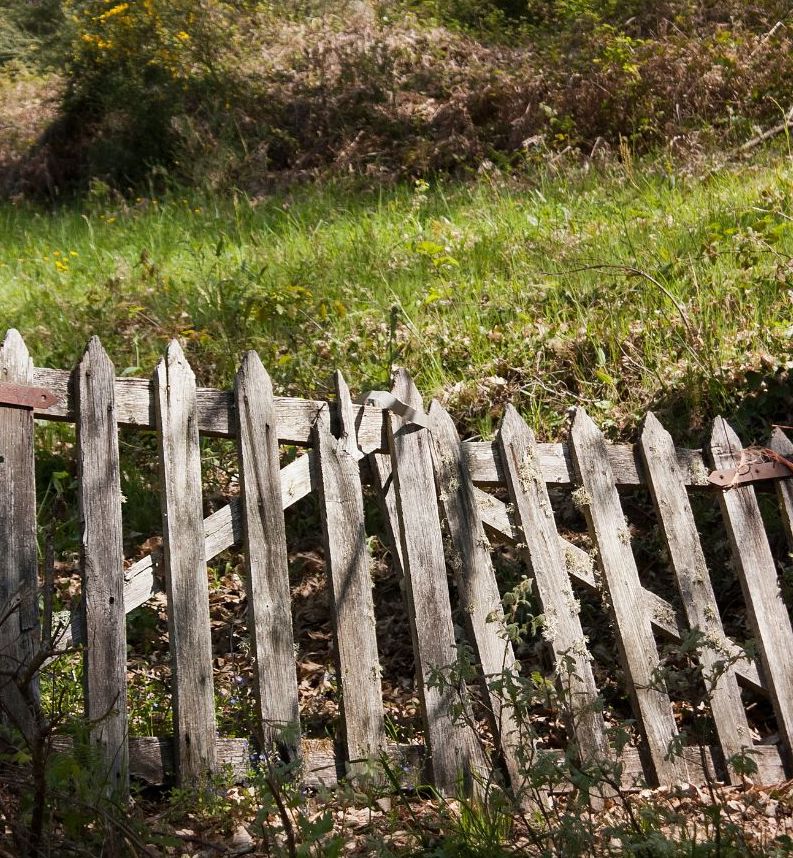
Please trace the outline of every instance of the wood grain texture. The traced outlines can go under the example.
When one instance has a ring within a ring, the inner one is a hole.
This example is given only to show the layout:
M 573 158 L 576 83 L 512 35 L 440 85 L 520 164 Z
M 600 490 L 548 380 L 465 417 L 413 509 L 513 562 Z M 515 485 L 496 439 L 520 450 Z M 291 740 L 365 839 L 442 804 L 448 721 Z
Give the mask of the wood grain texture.
M 154 400 L 150 382 L 145 379 L 116 379 L 115 395 L 119 425 L 140 428 L 155 428 Z M 281 397 L 274 398 L 280 443 L 307 446 L 310 442 L 311 428 L 319 410 L 327 404 L 320 401 Z M 237 418 L 232 392 L 200 387 L 197 391 L 199 433 L 212 436 L 231 437 L 236 435 Z M 388 412 L 374 405 L 354 405 L 358 444 L 364 453 L 388 453 L 387 432 Z M 478 485 L 504 485 L 503 471 L 495 444 L 491 442 L 462 442 L 472 480 Z M 54 420 L 74 421 L 75 408 L 69 373 L 61 370 L 36 368 L 33 383 L 52 390 L 61 399 L 51 409 L 37 411 L 35 415 Z M 574 485 L 574 473 L 568 444 L 538 444 L 545 482 L 566 486 Z M 618 486 L 637 486 L 646 482 L 635 447 L 623 444 L 609 446 L 609 459 Z M 707 471 L 700 451 L 680 448 L 677 453 L 688 486 L 707 486 Z
M 510 703 L 492 687 L 505 676 L 517 676 L 519 668 L 505 626 L 500 594 L 490 555 L 489 546 L 477 504 L 475 490 L 463 458 L 460 441 L 453 420 L 438 402 L 433 401 L 429 410 L 431 447 L 439 498 L 449 532 L 453 554 L 449 561 L 454 573 L 458 596 L 465 617 L 468 635 L 483 673 L 483 690 L 492 722 L 491 726 L 498 741 L 513 791 L 519 795 L 525 788 L 525 774 L 521 770 L 520 744 L 531 741 L 529 735 L 522 735 L 521 726 Z
M 34 454 L 34 418 L 31 409 L 0 406 L 0 619 L 0 689 L 7 714 L 27 739 L 32 740 L 34 725 L 33 713 L 14 678 L 20 678 L 39 644 L 37 535 Z M 25 385 L 33 383 L 34 369 L 27 349 L 19 333 L 10 328 L 0 349 L 0 381 Z M 36 697 L 39 687 L 35 681 L 29 690 Z
M 639 446 L 642 454 L 655 509 L 690 629 L 697 629 L 703 637 L 698 652 L 711 710 L 724 756 L 727 761 L 754 745 L 740 694 L 735 667 L 730 661 L 730 653 L 726 645 L 726 638 L 682 473 L 676 457 L 672 438 L 650 411 L 645 419 Z M 740 782 L 741 775 L 730 768 L 729 775 L 731 783 Z
M 243 541 L 242 506 L 240 498 L 233 498 L 230 503 L 204 519 L 204 541 L 206 560 L 209 561 L 228 548 Z M 161 552 L 155 552 L 145 556 L 125 570 L 124 600 L 127 613 L 144 604 L 154 595 L 162 590 L 157 580 L 165 575 L 161 568 Z M 314 490 L 316 479 L 313 466 L 314 456 L 312 451 L 281 468 L 280 480 L 282 509 L 287 509 Z M 79 612 L 75 611 L 73 615 L 63 611 L 55 617 L 64 628 L 59 641 L 61 645 L 84 642 L 83 624 Z
M 789 550 L 793 551 L 793 478 L 775 481 L 775 487 L 780 507 L 780 512 L 788 543 Z M 793 443 L 781 428 L 774 427 L 768 446 L 776 452 L 793 461 Z
M 158 785 L 172 783 L 174 777 L 173 744 L 170 739 L 154 737 L 130 738 L 130 766 L 132 776 L 143 783 Z M 309 789 L 334 789 L 346 774 L 334 755 L 333 741 L 325 739 L 303 739 L 301 745 L 302 766 L 300 780 Z M 392 769 L 403 789 L 415 789 L 427 784 L 425 748 L 421 745 L 388 743 L 387 752 L 392 763 Z M 249 743 L 244 738 L 218 739 L 217 747 L 218 765 L 229 768 L 234 782 L 245 783 L 251 767 Z M 719 754 L 719 748 L 683 748 L 683 755 L 694 784 L 702 784 L 720 777 L 721 773 L 715 762 Z M 782 783 L 786 778 L 776 746 L 758 746 L 753 754 L 758 767 L 755 783 L 769 786 Z M 626 747 L 619 760 L 622 765 L 621 788 L 628 793 L 642 789 L 643 773 L 641 760 L 636 748 Z M 56 752 L 67 752 L 72 746 L 70 737 L 55 737 L 53 747 Z M 550 749 L 542 753 L 553 759 L 561 759 L 562 751 Z M 555 790 L 559 795 L 569 792 L 570 786 L 562 782 Z
M 793 755 L 790 750 L 793 736 L 793 633 L 788 612 L 781 595 L 775 562 L 771 552 L 754 490 L 750 485 L 720 490 L 718 495 L 724 521 L 730 541 L 736 570 L 741 584 L 750 624 L 758 649 L 765 679 L 773 706 L 789 772 L 793 772 Z M 742 446 L 735 432 L 723 418 L 718 417 L 714 421 L 709 450 L 715 469 L 736 468 L 740 462 Z
M 313 445 L 317 463 L 321 520 L 323 528 L 324 547 L 335 639 L 335 654 L 340 685 L 344 743 L 349 774 L 353 776 L 365 775 L 373 770 L 373 763 L 385 748 L 385 729 L 370 564 L 364 521 L 364 508 L 358 462 L 359 458 L 348 388 L 341 374 L 337 372 L 335 380 L 340 427 L 339 440 L 331 435 L 329 418 L 320 414 L 314 428 Z
M 236 378 L 235 394 L 238 419 L 238 439 L 248 602 L 249 631 L 254 662 L 254 674 L 261 747 L 268 750 L 275 747 L 283 761 L 290 763 L 295 761 L 299 752 L 300 722 L 287 547 L 280 477 L 280 455 L 272 383 L 258 355 L 252 351 L 245 355 Z
M 474 486 L 477 505 L 486 530 L 497 540 L 502 540 L 513 545 L 522 541 L 522 535 L 517 531 L 514 521 L 514 515 L 509 512 L 504 502 Z M 667 601 L 651 591 L 643 589 L 644 610 L 649 614 L 653 628 L 674 642 L 681 642 L 685 634 L 684 627 L 674 607 Z M 594 560 L 588 553 L 560 536 L 559 541 L 568 572 L 572 580 L 594 593 L 600 593 L 594 570 Z M 725 638 L 724 643 L 735 671 L 742 685 L 762 694 L 766 693 L 756 663 L 748 659 L 742 649 L 729 638 Z
M 463 782 L 471 790 L 474 775 L 481 765 L 475 736 L 468 726 L 456 722 L 452 712 L 459 701 L 457 689 L 449 687 L 441 688 L 428 683 L 433 670 L 446 668 L 456 660 L 456 648 L 443 544 L 439 518 L 428 429 L 404 423 L 398 416 L 392 414 L 388 425 L 392 472 L 402 547 L 401 551 L 419 689 L 425 725 L 433 783 L 442 793 L 455 794 Z M 423 410 L 421 398 L 407 372 L 398 371 L 392 391 L 395 397 L 417 411 Z M 466 690 L 461 688 L 460 692 L 465 702 Z
M 90 739 L 102 759 L 109 792 L 123 798 L 128 791 L 126 611 L 124 601 L 124 561 L 119 453 L 114 400 L 114 367 L 98 339 L 92 337 L 76 370 L 78 490 L 81 542 L 82 594 L 85 634 L 84 667 L 85 713 L 92 724 Z
M 148 379 L 120 378 L 115 381 L 115 395 L 118 423 L 124 427 L 156 428 L 155 398 L 152 384 Z M 198 387 L 196 394 L 198 429 L 201 434 L 219 437 L 234 437 L 237 431 L 237 419 L 233 391 Z M 307 446 L 310 442 L 311 428 L 319 410 L 328 406 L 326 402 L 285 397 L 274 397 L 274 404 L 280 443 Z M 35 369 L 34 384 L 51 389 L 61 400 L 50 409 L 37 411 L 36 415 L 48 419 L 75 422 L 75 402 L 69 372 L 51 369 Z M 387 449 L 383 410 L 377 407 L 357 405 L 355 419 L 358 429 L 358 441 L 364 452 Z
M 162 484 L 163 542 L 172 672 L 172 689 L 179 783 L 184 784 L 198 782 L 216 768 L 214 699 L 207 569 L 205 556 L 201 489 L 202 483 L 197 415 L 195 377 L 178 343 L 172 340 L 154 375 L 160 447 Z
M 601 709 L 598 704 L 599 694 L 591 667 L 591 657 L 579 617 L 580 606 L 574 596 L 559 539 L 550 500 L 540 467 L 539 455 L 532 431 L 511 405 L 507 405 L 498 438 L 510 495 L 525 541 L 521 555 L 531 571 L 544 616 L 542 633 L 556 662 L 559 690 L 567 708 L 566 717 L 570 741 L 575 742 L 581 759 L 585 761 L 603 760 L 611 756 Z
M 581 488 L 576 497 L 586 517 L 592 539 L 598 550 L 598 559 L 613 616 L 618 646 L 635 712 L 646 746 L 648 761 L 648 779 L 665 785 L 688 779 L 685 762 L 682 758 L 670 759 L 669 751 L 677 735 L 669 698 L 660 685 L 660 661 L 648 613 L 638 608 L 643 605 L 643 591 L 630 545 L 630 539 L 603 436 L 583 409 L 577 408 L 571 429 L 571 449 Z
M 504 486 L 504 471 L 498 447 L 496 442 L 464 442 L 464 451 L 472 478 L 478 486 Z M 569 445 L 556 443 L 541 443 L 537 445 L 540 461 L 539 467 L 546 483 L 564 487 L 575 485 L 575 472 Z M 610 444 L 607 448 L 608 459 L 617 486 L 636 486 L 646 484 L 646 478 L 635 446 L 628 444 Z M 696 486 L 708 486 L 708 473 L 701 451 L 678 448 L 676 454 L 687 485 Z

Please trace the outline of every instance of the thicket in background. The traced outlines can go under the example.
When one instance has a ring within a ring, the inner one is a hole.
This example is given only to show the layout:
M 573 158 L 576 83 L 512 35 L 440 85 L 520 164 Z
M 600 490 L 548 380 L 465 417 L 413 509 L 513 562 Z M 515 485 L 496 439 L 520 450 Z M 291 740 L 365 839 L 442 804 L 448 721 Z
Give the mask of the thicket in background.
M 60 116 L 33 150 L 37 156 L 3 183 L 17 190 L 83 188 L 96 176 L 125 189 L 140 184 L 156 167 L 183 181 L 251 187 L 276 175 L 293 178 L 331 171 L 391 177 L 480 168 L 485 161 L 510 168 L 547 157 L 548 149 L 590 152 L 623 144 L 638 152 L 668 141 L 684 148 L 741 143 L 756 132 L 755 125 L 781 121 L 793 87 L 793 45 L 790 3 L 771 0 L 750 4 L 721 0 L 703 3 L 599 0 L 379 0 L 334 0 L 293 4 L 247 0 L 133 0 L 116 3 L 99 0 L 50 0 L 33 6 L 20 0 L 3 0 L 5 14 L 0 31 L 0 61 L 4 78 L 25 65 L 48 69 L 60 92 Z

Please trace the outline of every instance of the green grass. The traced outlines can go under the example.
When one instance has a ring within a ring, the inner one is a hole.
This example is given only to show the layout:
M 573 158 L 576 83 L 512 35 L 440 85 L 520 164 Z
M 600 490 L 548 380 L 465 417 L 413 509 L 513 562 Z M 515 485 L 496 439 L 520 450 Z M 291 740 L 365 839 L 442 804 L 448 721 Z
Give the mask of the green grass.
M 506 400 L 514 401 L 544 438 L 557 435 L 570 405 L 584 404 L 612 436 L 628 433 L 651 407 L 679 434 L 696 438 L 716 411 L 733 415 L 750 432 L 763 432 L 763 420 L 783 417 L 793 318 L 793 165 L 787 155 L 768 155 L 760 162 L 683 175 L 659 161 L 517 181 L 483 179 L 475 183 L 406 186 L 372 191 L 339 184 L 312 187 L 259 199 L 177 192 L 125 202 L 99 186 L 82 205 L 46 211 L 23 204 L 0 207 L 0 288 L 7 324 L 20 328 L 38 364 L 71 367 L 91 333 L 99 333 L 121 373 L 149 376 L 169 337 L 182 337 L 201 384 L 230 385 L 242 350 L 257 348 L 281 392 L 324 396 L 332 369 L 341 368 L 354 391 L 385 386 L 392 363 L 406 366 L 428 396 L 442 396 L 467 433 L 490 433 Z

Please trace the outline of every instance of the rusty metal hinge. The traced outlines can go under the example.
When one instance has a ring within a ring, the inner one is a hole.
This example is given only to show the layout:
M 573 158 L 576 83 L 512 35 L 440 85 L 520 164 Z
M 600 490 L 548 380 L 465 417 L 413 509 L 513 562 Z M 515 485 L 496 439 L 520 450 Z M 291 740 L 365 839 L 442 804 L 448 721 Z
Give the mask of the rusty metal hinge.
M 0 382 L 0 405 L 31 409 L 46 410 L 59 401 L 60 397 L 47 388 L 38 387 L 8 382 Z
M 760 449 L 744 450 L 742 454 L 742 460 L 736 468 L 712 471 L 707 478 L 710 484 L 723 488 L 729 488 L 767 480 L 793 478 L 793 463 L 773 451 L 766 448 Z

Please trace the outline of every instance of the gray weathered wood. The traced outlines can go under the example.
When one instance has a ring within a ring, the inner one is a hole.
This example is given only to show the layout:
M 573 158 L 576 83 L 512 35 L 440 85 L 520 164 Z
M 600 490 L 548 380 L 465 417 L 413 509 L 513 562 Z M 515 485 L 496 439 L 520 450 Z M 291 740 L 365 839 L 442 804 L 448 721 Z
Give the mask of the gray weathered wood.
M 504 502 L 476 487 L 474 491 L 479 512 L 486 529 L 497 537 L 513 545 L 522 541 L 522 535 L 516 530 L 514 522 Z M 654 628 L 675 642 L 681 642 L 685 634 L 674 607 L 668 602 L 653 592 L 644 589 L 642 599 Z M 594 560 L 588 553 L 560 536 L 559 540 L 569 575 L 577 583 L 594 593 L 598 593 L 599 589 L 594 570 Z M 728 638 L 723 641 L 741 684 L 760 693 L 766 694 L 756 663 L 748 659 L 743 650 Z
M 775 563 L 771 552 L 754 490 L 750 485 L 719 490 L 718 496 L 746 606 L 749 620 L 758 649 L 764 674 L 783 744 L 786 765 L 793 771 L 793 755 L 790 750 L 793 737 L 793 637 L 789 615 L 781 595 Z M 740 463 L 742 447 L 737 435 L 723 418 L 719 417 L 714 420 L 709 449 L 715 469 L 736 468 Z
M 496 442 L 464 442 L 463 449 L 472 478 L 476 484 L 486 486 L 504 486 L 504 470 Z M 550 443 L 538 443 L 539 460 L 544 482 L 562 487 L 575 485 L 575 473 L 568 444 Z M 646 479 L 635 446 L 628 444 L 614 444 L 608 446 L 608 458 L 617 486 L 636 486 L 646 484 Z M 687 485 L 698 486 L 708 486 L 708 473 L 701 451 L 678 448 L 676 454 Z
M 389 425 L 392 470 L 402 546 L 401 550 L 417 675 L 434 785 L 442 792 L 452 794 L 480 768 L 479 750 L 472 730 L 465 724 L 456 722 L 453 713 L 461 694 L 465 703 L 466 690 L 428 684 L 433 670 L 446 668 L 456 661 L 456 650 L 442 536 L 439 519 L 428 429 L 406 424 L 397 415 L 391 415 Z M 392 393 L 414 410 L 422 411 L 421 397 L 407 372 L 398 371 Z
M 793 551 L 793 472 L 791 478 L 775 481 L 775 486 L 780 507 L 780 511 L 787 538 L 789 550 Z M 793 443 L 781 428 L 775 427 L 772 433 L 769 446 L 772 450 L 789 459 L 793 460 Z
M 215 768 L 215 727 L 211 637 L 201 491 L 202 483 L 194 375 L 178 343 L 173 340 L 154 374 L 161 460 L 163 525 L 163 548 L 168 605 L 169 637 L 173 673 L 172 688 L 179 782 L 184 784 L 199 781 Z
M 115 393 L 118 425 L 142 428 L 155 428 L 155 415 L 151 385 L 147 379 L 124 378 L 115 380 Z M 280 443 L 307 446 L 310 442 L 311 428 L 320 409 L 326 406 L 324 402 L 277 396 L 274 400 Z M 232 392 L 207 388 L 199 388 L 197 392 L 199 430 L 202 434 L 221 437 L 233 437 L 236 433 L 236 419 Z M 504 485 L 503 471 L 494 442 L 463 442 L 463 449 L 473 481 L 479 485 Z M 364 453 L 387 452 L 386 425 L 389 413 L 373 405 L 355 405 L 355 418 L 359 446 Z M 68 373 L 60 370 L 39 368 L 35 370 L 34 383 L 50 389 L 62 399 L 50 409 L 36 411 L 37 415 L 47 419 L 74 421 L 74 406 Z M 545 482 L 567 487 L 575 482 L 568 444 L 538 444 Z M 617 485 L 632 486 L 645 484 L 645 479 L 633 445 L 622 444 L 609 446 L 609 458 Z M 688 486 L 707 486 L 707 471 L 700 451 L 681 449 L 676 450 Z
M 740 694 L 735 667 L 730 661 L 723 627 L 684 481 L 676 456 L 672 438 L 650 411 L 645 419 L 640 441 L 640 446 L 655 508 L 690 629 L 698 629 L 703 636 L 702 645 L 698 650 L 710 706 L 724 756 L 727 761 L 754 745 Z M 731 782 L 740 782 L 741 776 L 731 768 L 729 774 Z
M 284 762 L 294 762 L 299 751 L 300 723 L 287 548 L 280 478 L 280 455 L 272 383 L 257 354 L 252 351 L 246 354 L 237 375 L 235 388 L 238 419 L 238 439 L 247 579 L 249 628 L 254 660 L 254 672 L 261 746 L 268 749 L 275 746 Z
M 344 742 L 351 775 L 362 775 L 373 770 L 372 764 L 381 754 L 385 746 L 384 718 L 370 564 L 364 521 L 364 508 L 358 462 L 360 455 L 355 439 L 355 430 L 349 391 L 341 373 L 336 373 L 335 381 L 341 435 L 338 440 L 331 434 L 328 416 L 319 415 L 313 435 L 318 474 L 319 494 L 326 563 L 335 636 L 335 653 L 341 690 Z
M 35 725 L 32 704 L 38 695 L 38 682 L 33 680 L 27 690 L 31 696 L 26 699 L 17 680 L 23 681 L 25 670 L 39 645 L 39 627 L 37 597 L 37 543 L 35 474 L 34 467 L 34 418 L 31 409 L 0 406 L 0 689 L 6 714 L 29 742 L 33 741 Z M 13 328 L 7 332 L 0 351 L 0 381 L 28 385 L 33 383 L 34 373 L 33 364 L 20 334 Z
M 531 570 L 544 617 L 542 633 L 550 648 L 556 664 L 560 691 L 568 711 L 567 717 L 570 741 L 576 741 L 581 760 L 605 760 L 610 754 L 602 713 L 598 703 L 599 696 L 591 666 L 591 657 L 579 618 L 580 607 L 573 594 L 565 561 L 561 548 L 548 492 L 540 469 L 539 456 L 532 431 L 512 406 L 508 404 L 498 436 L 510 494 L 525 540 L 522 556 Z
M 492 688 L 493 680 L 501 680 L 504 675 L 517 675 L 518 667 L 505 625 L 500 595 L 481 518 L 477 507 L 475 489 L 462 456 L 461 445 L 453 420 L 437 401 L 433 401 L 429 411 L 432 451 L 439 497 L 449 531 L 453 553 L 450 563 L 454 572 L 459 600 L 463 608 L 469 638 L 475 649 L 484 677 L 484 690 L 495 736 L 499 742 L 510 782 L 517 795 L 524 787 L 525 773 L 521 769 L 520 745 L 531 741 L 531 736 L 521 734 L 521 726 L 509 701 Z
M 122 426 L 144 428 L 156 428 L 155 399 L 152 385 L 147 378 L 120 378 L 115 381 L 115 395 L 118 423 Z M 327 406 L 326 402 L 286 397 L 274 397 L 274 405 L 280 443 L 307 446 L 310 442 L 311 429 L 319 411 Z M 232 437 L 236 435 L 237 425 L 233 391 L 199 387 L 196 392 L 198 429 L 201 434 L 220 437 Z M 68 372 L 51 369 L 35 369 L 34 384 L 50 389 L 60 397 L 60 401 L 47 410 L 38 410 L 36 414 L 47 419 L 74 422 L 75 405 Z M 383 409 L 373 406 L 355 406 L 359 443 L 364 452 L 387 450 Z
M 151 737 L 130 738 L 130 766 L 132 776 L 145 783 L 159 785 L 172 781 L 174 772 L 172 743 L 170 739 Z M 336 759 L 332 740 L 324 739 L 302 739 L 300 780 L 305 787 L 316 789 L 333 789 L 345 773 Z M 415 789 L 426 784 L 424 747 L 420 745 L 388 743 L 387 750 L 393 772 L 402 788 Z M 250 771 L 250 746 L 246 738 L 217 739 L 218 764 L 229 771 L 235 782 L 245 782 Z M 718 759 L 719 748 L 683 748 L 683 756 L 694 783 L 701 784 L 722 777 L 714 761 Z M 753 779 L 756 784 L 775 785 L 786 779 L 776 746 L 756 746 L 751 755 L 758 767 L 758 773 Z M 628 793 L 643 788 L 643 768 L 637 749 L 627 746 L 618 760 L 622 766 L 621 788 Z M 67 752 L 72 746 L 70 737 L 54 738 L 53 747 L 56 752 Z M 562 751 L 550 750 L 541 752 L 553 758 L 561 757 Z M 557 787 L 559 794 L 568 791 L 563 783 Z
M 368 457 L 368 461 L 373 483 L 377 491 L 377 497 L 385 520 L 389 547 L 393 555 L 395 569 L 399 575 L 403 575 L 402 543 L 393 472 L 390 455 L 378 453 L 371 453 Z
M 206 560 L 209 561 L 228 548 L 243 541 L 242 507 L 240 499 L 234 498 L 230 503 L 204 519 L 204 540 Z M 125 582 L 124 599 L 127 614 L 144 604 L 156 593 L 161 592 L 156 577 L 159 560 L 159 551 L 145 556 L 125 570 Z M 309 452 L 282 468 L 280 476 L 282 509 L 286 509 L 309 494 L 315 487 L 316 480 L 313 471 L 314 453 Z M 77 611 L 72 615 L 65 611 L 55 617 L 63 626 L 63 632 L 59 639 L 59 644 L 64 647 L 70 643 L 83 643 L 84 639 L 81 615 Z
M 90 340 L 76 372 L 78 414 L 77 429 L 78 491 L 81 537 L 82 601 L 85 628 L 84 679 L 86 715 L 92 723 L 91 743 L 98 748 L 104 763 L 108 789 L 122 798 L 128 792 L 128 768 L 126 674 L 126 615 L 124 601 L 124 559 L 122 521 L 122 504 L 117 427 L 115 419 L 114 389 L 115 369 L 97 337 Z
M 668 696 L 660 686 L 660 661 L 648 614 L 643 609 L 643 591 L 630 545 L 630 539 L 603 436 L 583 409 L 577 408 L 571 429 L 571 450 L 581 486 L 575 495 L 585 514 L 592 539 L 598 550 L 598 559 L 615 623 L 615 632 L 626 675 L 626 684 L 633 700 L 636 717 L 645 740 L 650 768 L 648 778 L 666 784 L 688 779 L 684 759 L 669 757 L 677 732 Z

